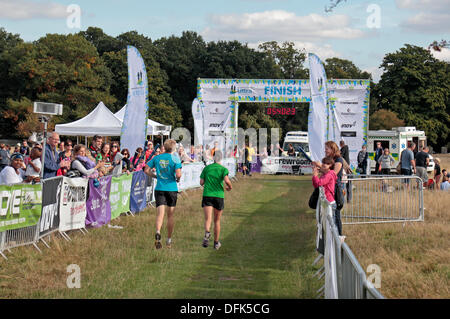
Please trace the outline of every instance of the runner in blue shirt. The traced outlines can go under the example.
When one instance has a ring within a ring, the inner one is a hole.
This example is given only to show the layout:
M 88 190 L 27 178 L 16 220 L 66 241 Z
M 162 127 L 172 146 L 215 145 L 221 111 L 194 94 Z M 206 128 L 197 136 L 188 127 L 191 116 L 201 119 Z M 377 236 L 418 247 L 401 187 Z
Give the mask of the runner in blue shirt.
M 171 239 L 174 227 L 174 213 L 177 201 L 178 190 L 177 183 L 181 177 L 181 170 L 182 166 L 179 157 L 174 154 L 176 150 L 176 141 L 169 139 L 164 142 L 164 153 L 154 157 L 146 164 L 144 171 L 147 175 L 157 178 L 157 184 L 155 190 L 155 195 L 157 211 L 156 224 L 155 245 L 156 249 L 162 248 L 160 230 L 163 223 L 166 205 L 168 208 L 168 221 L 167 225 L 168 229 L 167 247 L 171 248 Z M 151 170 L 155 168 L 156 174 Z

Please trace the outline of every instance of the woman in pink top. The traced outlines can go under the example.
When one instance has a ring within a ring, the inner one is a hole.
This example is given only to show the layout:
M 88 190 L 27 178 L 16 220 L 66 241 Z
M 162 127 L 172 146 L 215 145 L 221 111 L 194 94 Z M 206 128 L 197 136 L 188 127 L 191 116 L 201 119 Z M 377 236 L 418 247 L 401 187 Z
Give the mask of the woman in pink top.
M 315 188 L 322 186 L 324 189 L 326 199 L 331 203 L 335 202 L 334 194 L 335 192 L 335 187 L 337 176 L 333 169 L 334 167 L 334 160 L 326 156 L 322 161 L 322 165 L 320 169 L 316 166 L 314 166 L 313 175 L 312 181 Z M 319 169 L 322 174 L 319 179 Z

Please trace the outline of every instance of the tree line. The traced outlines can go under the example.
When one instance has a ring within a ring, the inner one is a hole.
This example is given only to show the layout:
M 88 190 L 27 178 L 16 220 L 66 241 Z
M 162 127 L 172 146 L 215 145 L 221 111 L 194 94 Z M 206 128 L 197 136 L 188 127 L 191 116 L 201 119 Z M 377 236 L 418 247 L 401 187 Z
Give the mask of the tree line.
M 236 41 L 206 41 L 196 32 L 186 31 L 180 36 L 171 36 L 153 40 L 135 31 L 126 32 L 114 37 L 104 33 L 100 28 L 90 27 L 85 31 L 67 35 L 49 34 L 33 42 L 24 42 L 18 34 L 13 34 L 0 27 L 0 133 L 3 138 L 26 137 L 39 130 L 38 118 L 32 113 L 32 102 L 37 100 L 64 104 L 63 116 L 53 118 L 49 125 L 74 121 L 86 115 L 102 100 L 114 113 L 126 104 L 128 83 L 126 47 L 131 44 L 139 50 L 146 64 L 149 87 L 149 118 L 176 127 L 185 127 L 193 131 L 193 121 L 191 113 L 191 103 L 196 96 L 197 78 L 237 78 L 308 79 L 309 74 L 305 64 L 307 56 L 305 51 L 296 48 L 292 42 L 279 43 L 275 41 L 262 43 L 258 49 L 250 48 L 247 44 Z M 370 129 L 388 129 L 397 125 L 412 125 L 426 132 L 430 145 L 443 146 L 448 143 L 450 118 L 450 64 L 435 59 L 427 49 L 407 44 L 396 52 L 386 54 L 381 65 L 384 72 L 378 84 L 371 82 Z M 280 127 L 283 134 L 291 130 L 307 130 L 308 103 L 293 104 L 297 109 L 297 116 L 265 115 L 266 104 L 240 104 L 239 127 Z M 351 61 L 335 57 L 324 60 L 328 78 L 343 79 L 372 79 L 371 74 L 360 69 Z

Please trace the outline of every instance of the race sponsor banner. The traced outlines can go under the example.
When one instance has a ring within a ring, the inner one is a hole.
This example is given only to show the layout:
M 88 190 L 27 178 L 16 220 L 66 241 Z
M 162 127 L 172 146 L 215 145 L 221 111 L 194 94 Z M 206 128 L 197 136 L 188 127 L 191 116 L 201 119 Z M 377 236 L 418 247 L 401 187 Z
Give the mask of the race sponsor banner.
M 63 177 L 60 204 L 60 218 L 59 231 L 65 231 L 83 228 L 85 227 L 87 193 L 88 179 L 82 178 L 71 178 Z
M 89 179 L 89 199 L 87 200 L 86 207 L 87 214 L 86 217 L 85 225 L 97 228 L 109 223 L 111 219 L 111 207 L 109 198 L 110 194 L 112 176 L 106 176 L 98 179 L 99 185 L 94 187 L 94 179 Z
M 134 173 L 133 174 L 130 195 L 130 211 L 134 213 L 142 211 L 146 208 L 146 196 L 147 180 L 147 176 L 142 170 Z
M 199 163 L 195 163 L 183 164 L 182 169 L 182 175 L 179 183 L 178 184 L 178 188 L 180 191 L 192 188 L 200 187 L 200 176 L 202 171 L 205 166 L 202 162 L 197 162 Z
M 151 177 L 147 176 L 146 197 L 146 205 L 149 206 L 150 206 L 152 202 L 154 202 L 154 188 L 156 184 L 156 179 Z
M 203 146 L 209 145 L 210 149 L 214 147 L 214 143 L 218 141 L 218 148 L 224 153 L 226 144 L 230 146 L 230 141 L 226 142 L 225 138 L 227 134 L 228 129 L 231 128 L 232 120 L 235 117 L 233 112 L 234 102 L 226 100 L 224 101 L 203 101 L 204 108 L 202 108 L 203 112 Z
M 111 207 L 111 220 L 112 220 L 120 216 L 121 213 L 128 212 L 130 209 L 130 194 L 132 179 L 132 174 L 124 174 L 119 177 L 112 177 L 111 183 L 110 196 L 109 198 Z
M 193 100 L 192 107 L 192 112 L 194 123 L 194 145 L 203 145 L 203 111 L 202 109 L 203 107 L 197 98 Z
M 309 145 L 312 161 L 321 161 L 325 154 L 324 147 L 325 143 L 328 139 L 328 129 L 327 120 L 328 116 L 327 95 L 327 80 L 325 70 L 322 62 L 315 54 L 309 53 L 310 79 L 311 100 L 308 117 L 308 131 Z
M 236 175 L 236 159 L 234 158 L 226 158 L 222 160 L 222 165 L 228 169 L 229 173 L 229 178 L 235 177 Z
M 147 135 L 148 107 L 148 86 L 146 69 L 143 58 L 137 49 L 132 46 L 127 46 L 128 76 L 128 90 L 127 105 L 122 126 L 120 144 L 122 149 L 127 148 L 132 155 L 138 147 L 142 147 Z
M 20 185 L 0 186 L 0 232 L 36 225 L 40 219 L 42 208 L 42 185 L 40 184 L 31 185 L 25 184 L 18 184 Z
M 262 164 L 261 171 L 262 174 L 274 174 L 278 173 L 297 174 L 312 174 L 312 165 L 310 160 L 305 157 L 300 156 L 298 157 L 268 157 L 262 160 Z
M 370 82 L 366 80 L 349 80 L 345 81 L 333 80 L 329 85 L 328 90 L 330 109 L 330 122 L 332 123 L 330 129 L 330 135 L 329 139 L 337 142 L 343 139 L 349 148 L 350 165 L 352 169 L 357 169 L 357 155 L 363 144 L 367 144 L 368 128 L 368 120 L 370 92 Z
M 61 192 L 63 181 L 63 177 L 57 177 L 55 178 L 46 179 L 43 181 L 42 202 L 42 212 L 40 220 L 39 229 L 39 236 L 41 237 L 59 228 L 60 219 L 59 212 L 59 205 L 61 197 Z

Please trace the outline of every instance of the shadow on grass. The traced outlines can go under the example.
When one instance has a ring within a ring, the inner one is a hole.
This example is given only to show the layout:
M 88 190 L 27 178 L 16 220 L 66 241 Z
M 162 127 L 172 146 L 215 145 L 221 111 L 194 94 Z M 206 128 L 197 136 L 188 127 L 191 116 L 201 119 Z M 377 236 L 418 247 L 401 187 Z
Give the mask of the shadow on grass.
M 305 213 L 308 209 L 307 204 L 312 187 L 310 181 L 276 179 L 261 181 L 264 185 L 263 191 L 252 198 L 247 198 L 244 206 L 229 210 L 225 209 L 224 215 L 229 214 L 228 218 L 243 218 L 238 228 L 227 234 L 226 226 L 222 225 L 222 248 L 217 251 L 213 250 L 211 240 L 207 262 L 200 267 L 191 278 L 187 278 L 188 284 L 176 294 L 176 298 L 313 298 L 320 285 L 316 278 L 312 278 L 314 270 L 311 264 L 315 257 L 315 229 L 314 216 Z M 261 198 L 267 198 L 269 201 L 262 201 Z

